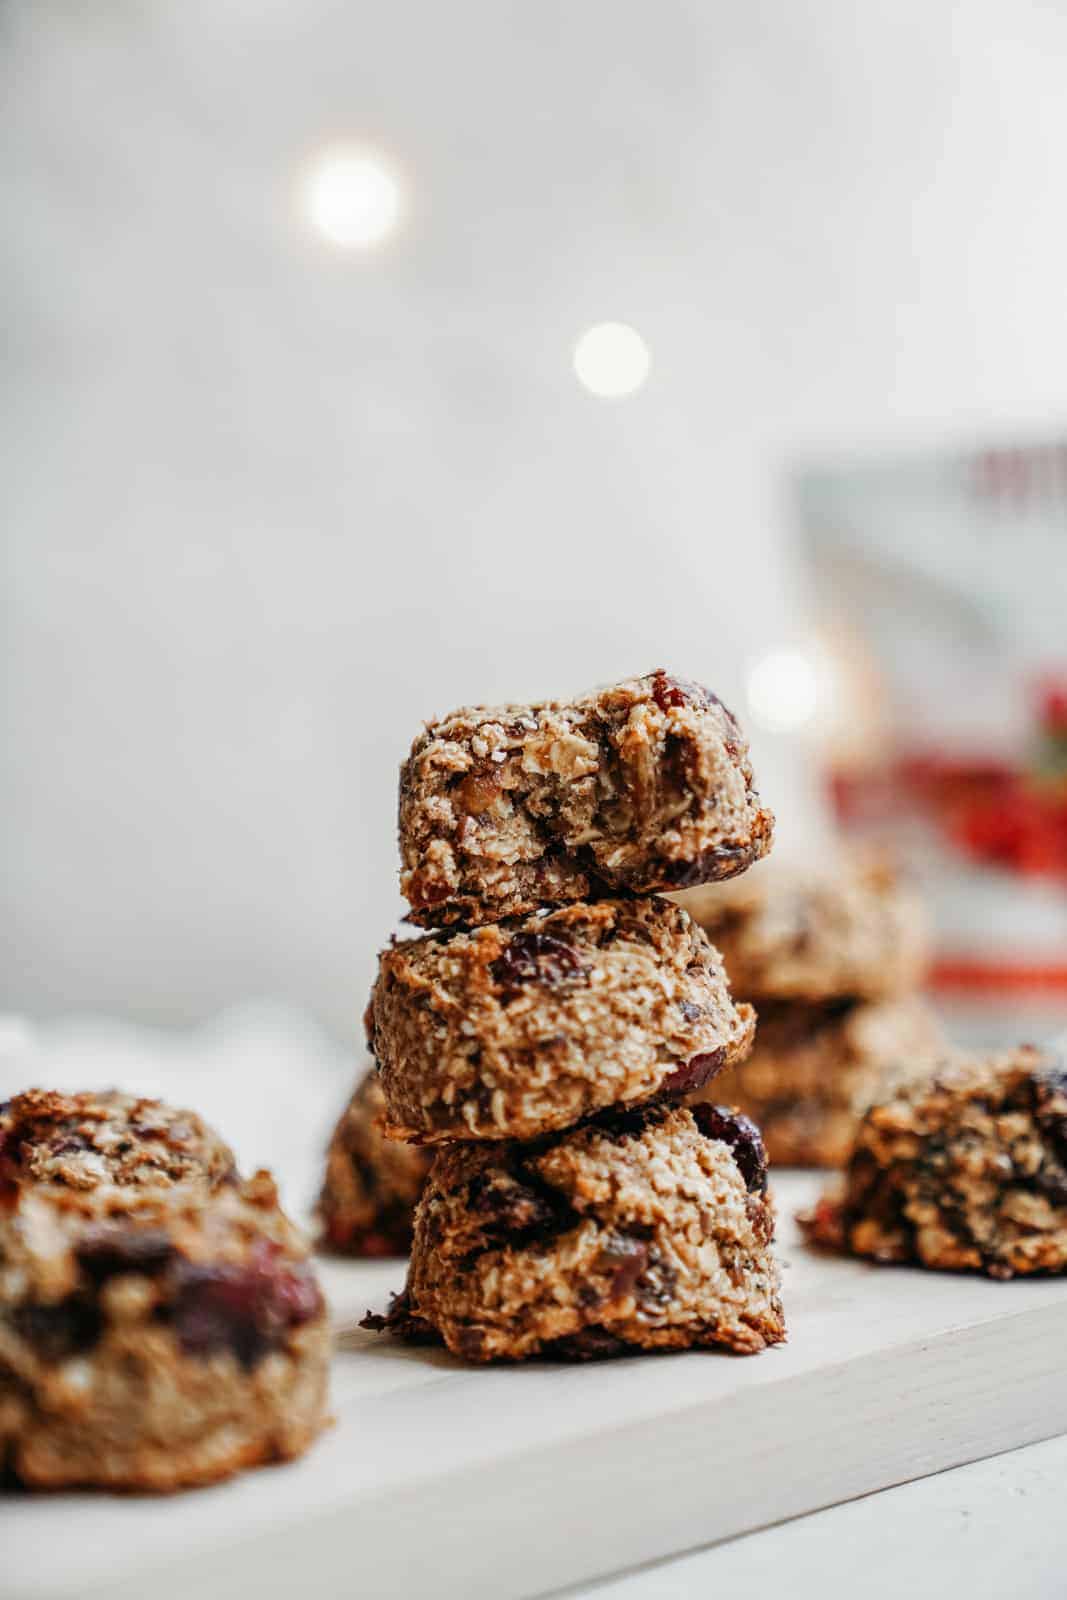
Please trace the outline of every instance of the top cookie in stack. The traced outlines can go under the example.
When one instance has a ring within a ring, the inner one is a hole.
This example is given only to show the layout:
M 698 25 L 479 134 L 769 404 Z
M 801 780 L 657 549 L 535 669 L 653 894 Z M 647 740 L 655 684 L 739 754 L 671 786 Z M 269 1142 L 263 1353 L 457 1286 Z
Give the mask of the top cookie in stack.
M 566 702 L 460 710 L 427 726 L 401 770 L 399 824 L 402 890 L 411 907 L 410 920 L 425 926 L 484 923 L 607 892 L 643 894 L 734 877 L 770 850 L 774 820 L 756 795 L 746 742 L 733 716 L 709 690 L 660 670 Z
M 752 1007 L 734 1005 L 718 952 L 686 911 L 653 892 L 737 875 L 769 850 L 774 821 L 755 793 L 745 740 L 733 716 L 710 691 L 659 670 L 568 702 L 462 710 L 427 726 L 402 769 L 400 801 L 402 884 L 414 920 L 437 931 L 385 950 L 366 1019 L 385 1105 L 381 1127 L 393 1138 L 441 1146 L 417 1212 L 407 1290 L 386 1324 L 399 1333 L 434 1334 L 467 1359 L 578 1356 L 713 1344 L 753 1352 L 783 1337 L 764 1156 L 757 1129 L 725 1110 L 685 1109 L 680 1098 L 749 1052 L 755 1028 Z

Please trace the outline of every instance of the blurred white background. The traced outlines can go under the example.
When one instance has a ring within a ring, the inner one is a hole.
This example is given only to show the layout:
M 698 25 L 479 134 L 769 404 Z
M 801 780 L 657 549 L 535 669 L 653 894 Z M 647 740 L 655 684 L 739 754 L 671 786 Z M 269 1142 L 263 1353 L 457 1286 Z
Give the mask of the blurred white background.
M 5 953 L 1 1004 L 39 1016 L 85 1009 L 162 1021 L 200 1018 L 241 997 L 268 993 L 304 1006 L 342 1038 L 355 1037 L 374 950 L 396 918 L 394 770 L 421 717 L 461 702 L 565 691 L 661 663 L 706 679 L 743 713 L 750 669 L 794 638 L 801 617 L 779 469 L 806 451 L 956 438 L 1063 417 L 1067 8 L 1049 1 L 661 0 L 457 0 L 452 4 L 154 0 L 10 0 L 0 14 L 0 166 L 4 190 L 3 625 L 6 657 L 0 723 L 6 822 L 0 856 Z M 575 377 L 575 342 L 604 321 L 630 324 L 651 354 L 647 382 L 626 398 L 597 398 Z M 816 823 L 802 744 L 756 737 L 762 787 L 794 840 Z M 353 218 L 344 189 L 314 190 L 317 156 L 336 145 L 375 152 L 398 186 Z

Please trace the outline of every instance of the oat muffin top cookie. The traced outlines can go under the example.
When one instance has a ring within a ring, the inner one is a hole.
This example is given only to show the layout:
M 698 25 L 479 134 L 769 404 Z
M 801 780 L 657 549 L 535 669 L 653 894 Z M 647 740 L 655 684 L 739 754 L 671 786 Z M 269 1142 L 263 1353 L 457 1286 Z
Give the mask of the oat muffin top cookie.
M 369 1042 L 379 1064 L 389 1135 L 421 1144 L 453 1139 L 530 1138 L 613 1104 L 630 1105 L 659 1093 L 681 1094 L 706 1082 L 750 1049 L 756 1021 L 751 1007 L 733 1004 L 720 956 L 686 911 L 663 898 L 580 902 L 495 925 L 398 943 L 383 952 L 367 1016 Z
M 507 1142 L 450 1145 L 435 1160 L 419 1211 L 406 1292 L 388 1317 L 368 1320 L 406 1337 L 440 1337 L 454 1353 L 470 1360 L 521 1359 L 534 1355 L 575 1358 L 714 1345 L 752 1354 L 784 1337 L 777 1268 L 770 1248 L 775 1214 L 766 1191 L 766 1167 L 758 1132 L 745 1118 L 709 1105 L 692 1110 L 661 1104 L 633 1111 L 605 1113 L 582 1126 L 524 1145 Z
M 1026 1046 L 993 1058 L 948 1058 L 923 1076 L 907 1075 L 888 1084 L 860 1120 L 842 1180 L 804 1221 L 814 1241 L 886 1262 L 913 1261 L 930 1268 L 979 1271 L 996 1278 L 1067 1270 L 1067 1065 L 1059 1055 Z
M 402 890 L 411 907 L 411 920 L 426 925 L 491 922 L 548 904 L 587 898 L 597 887 L 645 893 L 734 876 L 768 851 L 774 822 L 755 791 L 747 744 L 735 718 L 709 690 L 660 670 L 568 701 L 460 709 L 427 725 L 401 769 L 399 819 Z
M 108 1182 L 86 1185 L 57 1181 L 10 1183 L 0 1193 L 0 1464 L 30 1487 L 95 1486 L 114 1489 L 165 1490 L 215 1481 L 253 1463 L 300 1454 L 324 1422 L 329 1352 L 329 1323 L 303 1238 L 279 1209 L 273 1181 L 261 1172 L 246 1182 Z

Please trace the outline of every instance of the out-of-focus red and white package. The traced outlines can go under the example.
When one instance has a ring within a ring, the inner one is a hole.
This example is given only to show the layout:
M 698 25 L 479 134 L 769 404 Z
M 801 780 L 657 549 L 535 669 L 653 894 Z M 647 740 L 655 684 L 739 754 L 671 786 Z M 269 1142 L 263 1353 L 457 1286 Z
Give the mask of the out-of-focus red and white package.
M 812 580 L 821 670 L 820 728 L 834 810 L 844 830 L 884 844 L 920 879 L 931 901 L 936 931 L 935 988 L 947 1003 L 996 1004 L 1005 1020 L 1021 1012 L 1067 1027 L 1067 440 L 1043 444 L 808 468 L 796 477 L 797 503 Z

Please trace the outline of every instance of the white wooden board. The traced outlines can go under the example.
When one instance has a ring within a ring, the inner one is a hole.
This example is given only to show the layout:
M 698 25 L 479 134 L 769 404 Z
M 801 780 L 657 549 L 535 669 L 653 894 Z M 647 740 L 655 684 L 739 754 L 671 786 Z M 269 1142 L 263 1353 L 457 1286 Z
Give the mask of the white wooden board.
M 165 1499 L 8 1496 L 0 1512 L 0 1594 L 7 1600 L 172 1600 L 256 1597 L 433 1596 L 494 1600 L 533 1595 L 736 1534 L 1067 1430 L 1067 1279 L 1008 1283 L 875 1267 L 818 1256 L 801 1245 L 789 1218 L 818 1185 L 812 1178 L 780 1173 L 777 1179 L 789 1344 L 752 1359 L 697 1353 L 575 1366 L 541 1364 L 480 1370 L 359 1332 L 343 1335 L 333 1374 L 336 1425 L 303 1462 L 246 1475 L 225 1486 Z M 336 1316 L 348 1324 L 401 1283 L 401 1264 L 325 1264 L 324 1275 Z

